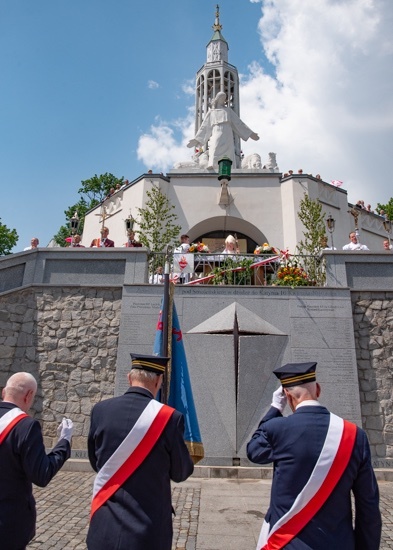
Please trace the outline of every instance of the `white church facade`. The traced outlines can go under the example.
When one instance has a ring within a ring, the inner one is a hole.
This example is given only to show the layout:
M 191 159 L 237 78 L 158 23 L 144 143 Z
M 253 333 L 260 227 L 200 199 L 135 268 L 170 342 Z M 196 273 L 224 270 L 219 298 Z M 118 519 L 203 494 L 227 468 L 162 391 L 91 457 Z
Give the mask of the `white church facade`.
M 299 204 L 306 192 L 312 200 L 319 200 L 326 217 L 330 214 L 335 221 L 334 246 L 340 250 L 349 240 L 349 232 L 355 230 L 355 218 L 359 229 L 361 243 L 366 244 L 370 250 L 378 252 L 382 250 L 382 241 L 386 234 L 383 217 L 362 209 L 353 209 L 353 205 L 348 205 L 347 191 L 319 178 L 299 171 L 282 174 L 277 163 L 284 161 L 271 152 L 257 153 L 264 147 L 256 140 L 254 153 L 242 159 L 240 138 L 234 130 L 232 144 L 234 153 L 231 178 L 225 190 L 219 182 L 217 166 L 209 167 L 209 155 L 212 145 L 212 139 L 191 151 L 185 148 L 184 157 L 190 156 L 190 161 L 180 161 L 166 174 L 145 173 L 136 178 L 86 215 L 82 243 L 87 247 L 99 234 L 103 221 L 102 215 L 105 211 L 104 224 L 110 229 L 109 238 L 114 241 L 117 248 L 125 245 L 126 237 L 124 220 L 131 215 L 138 221 L 138 208 L 144 208 L 147 198 L 147 191 L 157 185 L 174 207 L 182 233 L 187 233 L 192 241 L 201 240 L 218 250 L 228 234 L 237 234 L 241 252 L 252 253 L 255 247 L 267 241 L 271 246 L 294 253 L 298 242 L 303 238 L 303 226 L 298 218 Z M 218 11 L 213 25 L 214 33 L 207 46 L 206 62 L 196 75 L 195 132 L 197 137 L 218 92 L 224 92 L 227 99 L 227 111 L 240 119 L 239 77 L 236 68 L 228 62 L 228 45 L 222 34 Z M 136 220 L 135 230 L 138 237 L 138 224 Z

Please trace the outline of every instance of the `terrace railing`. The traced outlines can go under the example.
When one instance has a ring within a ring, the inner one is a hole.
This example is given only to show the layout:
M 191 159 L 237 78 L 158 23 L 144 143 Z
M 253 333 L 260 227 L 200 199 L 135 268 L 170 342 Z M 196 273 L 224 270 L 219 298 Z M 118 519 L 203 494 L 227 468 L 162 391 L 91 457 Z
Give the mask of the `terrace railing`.
M 290 255 L 286 253 L 280 254 L 224 254 L 220 253 L 214 254 L 206 253 L 184 254 L 176 253 L 169 257 L 169 270 L 170 280 L 177 284 L 192 285 L 210 284 L 221 285 L 227 284 L 232 285 L 260 285 L 264 286 L 273 284 L 292 286 L 320 285 L 324 284 L 325 276 L 324 262 L 318 256 Z M 158 276 L 154 276 L 158 266 L 164 267 L 165 261 L 165 254 L 152 254 L 150 259 L 149 272 L 149 282 L 159 283 L 163 280 Z M 282 280 L 287 277 L 286 281 Z

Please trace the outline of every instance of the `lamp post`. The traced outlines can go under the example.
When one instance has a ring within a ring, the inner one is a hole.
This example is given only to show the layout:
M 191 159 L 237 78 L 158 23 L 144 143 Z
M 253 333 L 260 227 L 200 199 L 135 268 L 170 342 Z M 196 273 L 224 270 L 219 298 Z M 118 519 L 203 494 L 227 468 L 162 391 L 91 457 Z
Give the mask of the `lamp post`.
M 384 228 L 387 234 L 387 237 L 389 241 L 389 248 L 391 244 L 391 242 L 390 235 L 392 231 L 392 221 L 385 216 L 383 223 Z
M 125 225 L 126 235 L 128 235 L 129 231 L 133 231 L 133 228 L 135 221 L 130 212 L 129 216 L 124 221 Z
M 329 215 L 326 220 L 327 228 L 329 232 L 331 235 L 331 245 L 333 251 L 334 249 L 333 235 L 335 228 L 335 220 L 332 216 L 330 212 Z
M 71 247 L 75 246 L 74 245 L 74 237 L 78 230 L 80 222 L 77 211 L 76 210 L 73 217 L 69 219 L 69 224 L 71 232 Z

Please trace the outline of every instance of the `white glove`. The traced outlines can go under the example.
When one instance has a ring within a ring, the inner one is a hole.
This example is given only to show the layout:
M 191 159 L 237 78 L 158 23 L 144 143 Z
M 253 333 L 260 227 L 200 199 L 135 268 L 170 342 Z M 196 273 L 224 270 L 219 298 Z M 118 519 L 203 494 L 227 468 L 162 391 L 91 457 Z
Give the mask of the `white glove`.
M 271 405 L 276 408 L 277 408 L 282 414 L 284 410 L 287 403 L 287 398 L 283 390 L 282 386 L 280 386 L 273 394 L 272 403 Z
M 61 439 L 65 439 L 71 443 L 71 440 L 74 428 L 72 420 L 67 418 L 63 418 L 62 422 L 60 424 L 57 429 L 57 434 L 59 438 L 59 442 Z

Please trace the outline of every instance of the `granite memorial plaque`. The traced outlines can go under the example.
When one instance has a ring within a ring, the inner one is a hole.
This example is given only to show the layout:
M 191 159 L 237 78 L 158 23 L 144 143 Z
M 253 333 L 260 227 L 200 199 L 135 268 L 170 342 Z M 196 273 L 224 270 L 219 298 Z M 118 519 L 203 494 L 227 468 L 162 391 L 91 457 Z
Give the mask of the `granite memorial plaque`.
M 361 426 L 361 418 L 359 390 L 356 367 L 356 358 L 354 350 L 336 349 L 299 348 L 292 350 L 293 361 L 307 361 L 314 360 L 318 362 L 317 371 L 317 381 L 321 383 L 322 390 L 320 399 L 321 403 L 328 407 L 334 413 Z
M 205 450 L 205 459 L 199 464 L 222 465 L 232 465 L 232 458 L 236 456 L 236 398 L 233 336 L 217 334 L 187 334 L 184 338 L 186 352 L 190 369 L 190 374 L 200 431 Z
M 129 386 L 127 378 L 127 374 L 130 370 L 131 360 L 130 353 L 138 353 L 153 354 L 153 350 L 156 328 L 160 310 L 161 302 L 161 295 L 153 292 L 140 292 L 140 287 L 133 287 L 133 292 L 130 292 L 130 286 L 123 294 L 120 324 L 115 383 L 115 395 L 121 395 L 127 390 Z M 148 286 L 143 290 L 149 290 Z
M 361 427 L 361 418 L 360 401 L 351 304 L 349 295 L 344 297 L 328 297 L 316 299 L 308 297 L 298 298 L 291 300 L 290 309 L 291 315 L 290 324 L 292 361 L 297 362 L 317 361 L 317 380 L 321 383 L 322 391 L 320 401 L 336 414 L 356 423 Z
M 271 394 L 279 385 L 271 372 L 275 367 L 287 362 L 318 361 L 317 377 L 322 387 L 321 402 L 335 413 L 361 425 L 360 407 L 350 294 L 347 290 L 317 289 L 302 289 L 298 292 L 287 288 L 216 288 L 202 285 L 196 288 L 181 286 L 175 289 L 175 301 L 183 336 L 198 417 L 205 450 L 204 464 L 217 465 L 231 465 L 233 457 L 238 457 L 246 464 L 245 447 L 248 439 L 271 403 Z M 141 286 L 124 286 L 118 351 L 116 379 L 116 395 L 126 392 L 128 385 L 126 376 L 130 365 L 130 352 L 152 353 L 163 288 Z M 234 334 L 235 316 L 239 324 L 238 352 L 235 345 Z M 285 414 L 292 414 L 287 406 Z M 234 365 L 237 352 L 238 364 Z
M 246 458 L 246 445 L 264 415 L 270 407 L 273 392 L 280 385 L 272 371 L 281 366 L 284 351 L 288 341 L 288 336 L 284 335 L 239 336 L 238 396 L 237 403 L 237 454 L 241 459 L 250 462 Z

